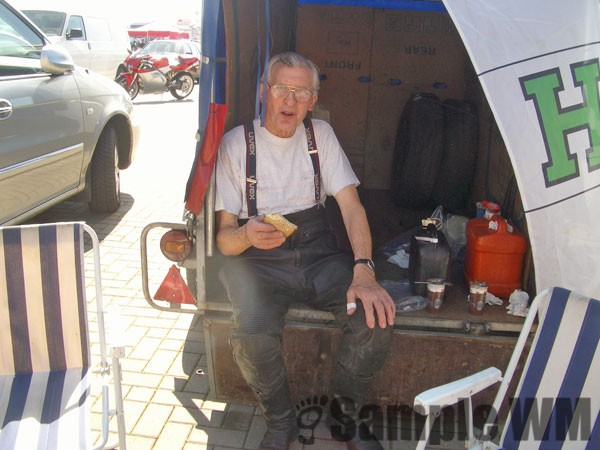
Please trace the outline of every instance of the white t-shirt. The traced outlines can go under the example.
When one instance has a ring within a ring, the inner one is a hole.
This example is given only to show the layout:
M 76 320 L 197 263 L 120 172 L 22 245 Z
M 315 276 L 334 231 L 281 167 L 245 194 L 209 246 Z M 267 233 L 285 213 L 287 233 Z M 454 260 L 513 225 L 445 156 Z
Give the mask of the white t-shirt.
M 310 155 L 304 125 L 300 124 L 291 138 L 279 138 L 260 126 L 260 120 L 256 119 L 254 125 L 256 140 L 256 166 L 257 210 L 259 215 L 273 213 L 288 214 L 308 209 L 317 204 L 315 198 L 314 171 Z M 239 125 L 223 136 L 218 153 L 216 171 L 216 211 L 224 210 L 241 218 L 248 218 L 248 211 L 246 193 L 246 145 L 244 127 Z M 319 203 L 324 203 L 326 196 L 334 196 L 343 188 L 351 184 L 358 185 L 359 181 L 354 172 L 330 125 L 322 120 L 312 119 L 321 172 L 321 197 Z

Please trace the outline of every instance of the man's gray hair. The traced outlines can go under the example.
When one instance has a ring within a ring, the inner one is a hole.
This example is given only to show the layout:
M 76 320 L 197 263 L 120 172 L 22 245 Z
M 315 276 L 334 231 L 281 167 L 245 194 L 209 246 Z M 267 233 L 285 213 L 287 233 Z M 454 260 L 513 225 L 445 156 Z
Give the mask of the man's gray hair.
M 314 92 L 318 92 L 320 85 L 320 73 L 319 69 L 315 63 L 309 59 L 295 52 L 287 51 L 273 56 L 269 61 L 267 68 L 267 80 L 264 80 L 264 75 L 261 81 L 263 82 L 271 80 L 273 69 L 276 64 L 280 63 L 293 68 L 307 68 L 312 72 Z

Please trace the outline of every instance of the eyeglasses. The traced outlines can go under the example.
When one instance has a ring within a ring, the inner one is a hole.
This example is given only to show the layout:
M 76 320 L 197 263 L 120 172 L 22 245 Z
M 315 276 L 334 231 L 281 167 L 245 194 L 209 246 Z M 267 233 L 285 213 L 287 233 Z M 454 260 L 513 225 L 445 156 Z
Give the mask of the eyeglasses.
M 274 98 L 279 99 L 285 98 L 290 94 L 288 93 L 293 93 L 295 98 L 297 102 L 302 103 L 309 101 L 313 95 L 312 91 L 306 88 L 302 87 L 297 87 L 280 84 L 271 85 L 267 83 L 269 87 Z

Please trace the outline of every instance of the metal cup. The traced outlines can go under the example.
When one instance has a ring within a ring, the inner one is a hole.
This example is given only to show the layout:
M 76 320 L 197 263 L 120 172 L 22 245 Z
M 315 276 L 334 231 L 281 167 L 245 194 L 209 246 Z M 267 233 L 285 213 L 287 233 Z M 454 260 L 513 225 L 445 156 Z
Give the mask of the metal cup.
M 470 283 L 469 304 L 469 314 L 476 315 L 482 315 L 485 304 L 486 296 L 488 288 L 486 282 L 482 281 L 473 281 Z
M 428 302 L 427 309 L 430 312 L 435 313 L 439 313 L 441 308 L 443 304 L 443 300 L 445 289 L 445 281 L 440 278 L 431 278 L 427 280 L 427 298 Z

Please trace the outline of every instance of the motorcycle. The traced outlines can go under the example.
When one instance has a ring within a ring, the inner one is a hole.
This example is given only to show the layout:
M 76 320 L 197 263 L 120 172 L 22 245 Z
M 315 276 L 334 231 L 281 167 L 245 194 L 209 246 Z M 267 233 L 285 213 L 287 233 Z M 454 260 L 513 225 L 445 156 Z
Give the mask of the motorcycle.
M 190 95 L 194 86 L 193 71 L 198 71 L 200 62 L 196 56 L 177 55 L 177 61 L 171 62 L 168 57 L 154 57 L 146 54 L 138 57 L 129 58 L 126 71 L 122 73 L 114 80 L 128 92 L 133 101 L 140 93 L 144 94 L 157 93 L 168 91 L 177 99 L 183 99 Z

